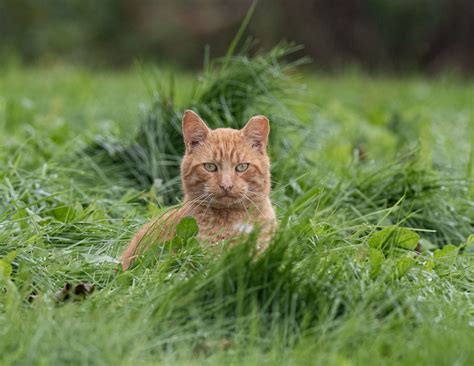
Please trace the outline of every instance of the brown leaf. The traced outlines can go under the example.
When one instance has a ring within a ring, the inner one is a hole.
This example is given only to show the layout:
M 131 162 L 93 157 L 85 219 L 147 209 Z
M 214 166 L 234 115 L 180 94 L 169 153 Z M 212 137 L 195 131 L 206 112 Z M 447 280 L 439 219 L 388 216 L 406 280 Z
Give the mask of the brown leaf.
M 81 283 L 74 285 L 70 283 L 66 283 L 62 289 L 56 292 L 55 296 L 58 301 L 67 301 L 71 300 L 75 301 L 79 301 L 83 299 L 94 292 L 95 288 L 93 284 Z

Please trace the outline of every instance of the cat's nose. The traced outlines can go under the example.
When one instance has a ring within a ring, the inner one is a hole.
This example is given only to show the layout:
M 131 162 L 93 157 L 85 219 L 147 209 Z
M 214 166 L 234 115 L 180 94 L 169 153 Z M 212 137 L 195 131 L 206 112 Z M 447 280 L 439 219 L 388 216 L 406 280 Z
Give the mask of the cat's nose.
M 219 185 L 221 189 L 222 189 L 226 192 L 230 192 L 233 188 L 233 183 L 231 182 L 221 182 Z

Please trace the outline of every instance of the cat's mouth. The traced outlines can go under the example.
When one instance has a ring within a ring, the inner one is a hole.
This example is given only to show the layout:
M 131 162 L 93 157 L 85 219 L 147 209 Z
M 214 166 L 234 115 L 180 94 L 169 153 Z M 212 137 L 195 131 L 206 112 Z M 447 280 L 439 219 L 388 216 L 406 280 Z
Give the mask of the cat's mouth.
M 222 204 L 226 206 L 230 206 L 236 203 L 237 202 L 239 202 L 240 196 L 227 192 L 226 192 L 217 197 L 216 196 L 216 201 L 220 204 Z

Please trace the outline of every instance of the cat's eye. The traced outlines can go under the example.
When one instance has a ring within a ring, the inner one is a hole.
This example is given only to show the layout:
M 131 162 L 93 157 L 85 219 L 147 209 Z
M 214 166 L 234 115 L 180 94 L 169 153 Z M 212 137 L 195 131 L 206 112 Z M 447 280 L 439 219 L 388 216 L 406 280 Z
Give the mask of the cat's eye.
M 238 164 L 235 169 L 239 172 L 243 172 L 247 170 L 249 166 L 249 164 L 247 163 L 240 163 L 242 164 Z
M 204 163 L 204 166 L 206 170 L 210 172 L 214 172 L 217 171 L 217 165 L 212 163 Z

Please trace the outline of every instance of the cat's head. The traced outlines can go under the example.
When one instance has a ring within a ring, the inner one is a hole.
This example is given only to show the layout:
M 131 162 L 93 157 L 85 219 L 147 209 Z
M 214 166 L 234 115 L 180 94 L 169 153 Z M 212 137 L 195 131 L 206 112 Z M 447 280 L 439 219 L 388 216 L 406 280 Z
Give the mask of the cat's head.
M 184 193 L 188 200 L 194 200 L 215 207 L 249 207 L 267 198 L 270 192 L 270 164 L 266 150 L 269 132 L 269 120 L 263 116 L 255 116 L 250 119 L 244 128 L 240 130 L 225 128 L 211 130 L 197 114 L 189 110 L 184 113 L 183 120 L 183 133 L 186 150 L 181 166 L 181 174 Z

